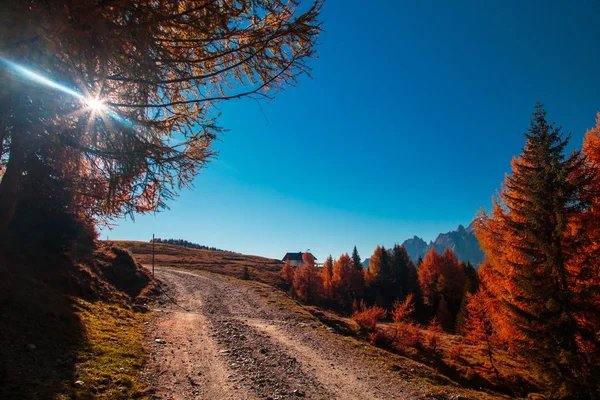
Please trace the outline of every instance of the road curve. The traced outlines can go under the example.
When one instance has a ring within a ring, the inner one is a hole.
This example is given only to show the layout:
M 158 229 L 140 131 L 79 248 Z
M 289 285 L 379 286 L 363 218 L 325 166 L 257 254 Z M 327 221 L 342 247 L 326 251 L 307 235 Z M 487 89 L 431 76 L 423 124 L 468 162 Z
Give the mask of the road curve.
M 283 399 L 304 397 L 314 399 L 419 399 L 428 397 L 424 386 L 405 381 L 396 373 L 386 368 L 385 364 L 365 351 L 364 345 L 348 340 L 328 331 L 318 322 L 305 323 L 284 307 L 269 299 L 269 294 L 254 287 L 212 274 L 177 270 L 166 268 L 156 268 L 156 277 L 160 280 L 165 293 L 155 307 L 154 317 L 148 324 L 146 331 L 149 360 L 141 376 L 150 384 L 150 398 L 165 399 Z

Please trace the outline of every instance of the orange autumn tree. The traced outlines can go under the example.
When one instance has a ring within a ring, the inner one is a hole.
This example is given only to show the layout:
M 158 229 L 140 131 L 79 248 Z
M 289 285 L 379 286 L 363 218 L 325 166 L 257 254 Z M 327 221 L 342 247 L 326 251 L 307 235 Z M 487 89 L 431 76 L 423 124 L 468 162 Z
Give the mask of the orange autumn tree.
M 304 264 L 296 268 L 293 280 L 293 286 L 296 293 L 299 297 L 310 303 L 318 301 L 321 296 L 323 289 L 322 277 L 319 270 L 315 265 L 315 260 L 311 253 L 305 252 L 302 256 Z
M 287 282 L 285 283 L 291 284 L 293 280 L 294 276 L 294 270 L 290 263 L 289 259 L 287 259 L 281 271 L 282 278 Z
M 341 256 L 335 263 L 333 267 L 332 288 L 332 298 L 343 306 L 349 306 L 352 304 L 352 300 L 362 291 L 362 287 L 360 287 L 360 278 L 362 277 L 362 273 L 355 268 L 349 255 L 346 253 Z
M 323 266 L 322 271 L 323 293 L 324 297 L 330 299 L 332 298 L 332 288 L 333 266 L 333 259 L 331 254 L 326 260 Z
M 499 373 L 494 362 L 494 349 L 498 342 L 497 335 L 493 325 L 491 305 L 490 299 L 483 290 L 475 294 L 467 294 L 468 299 L 467 308 L 468 313 L 465 322 L 465 328 L 464 330 L 467 341 L 472 344 L 483 346 L 484 351 L 490 363 L 490 366 L 498 379 Z
M 446 284 L 445 289 L 445 294 L 449 300 L 453 302 L 453 307 L 460 304 L 462 297 L 466 279 L 464 271 L 458 260 L 454 251 L 449 248 L 446 248 L 443 253 L 442 257 L 441 274 L 444 276 Z
M 101 220 L 161 210 L 184 187 L 190 186 L 195 177 L 215 153 L 211 144 L 220 133 L 218 104 L 226 100 L 242 98 L 271 98 L 279 91 L 298 82 L 299 77 L 311 71 L 305 62 L 315 55 L 316 40 L 321 30 L 319 19 L 322 2 L 281 1 L 277 0 L 242 1 L 75 1 L 3 0 L 0 45 L 3 61 L 0 77 L 0 232 L 9 229 L 17 211 L 27 205 L 22 202 L 25 177 L 34 172 L 46 180 L 43 191 L 35 197 L 50 201 L 55 194 L 49 186 L 59 179 L 67 189 L 71 208 Z M 39 85 L 15 63 L 20 64 L 86 96 L 89 100 Z M 36 159 L 45 165 L 43 169 L 27 162 Z
M 596 195 L 592 197 L 592 205 L 588 211 L 582 214 L 580 222 L 581 226 L 583 226 L 590 238 L 585 250 L 581 255 L 589 261 L 581 261 L 586 262 L 598 263 L 594 260 L 600 259 L 600 224 L 597 223 L 600 221 L 600 196 L 596 196 L 600 191 L 600 113 L 597 114 L 596 127 L 587 132 L 583 144 L 582 152 L 587 156 L 586 166 L 594 171 L 594 178 L 591 184 L 591 193 Z M 598 297 L 589 292 L 590 299 L 594 298 L 597 305 L 600 306 Z
M 441 275 L 441 270 L 443 258 L 433 246 L 430 251 L 426 254 L 418 268 L 418 278 L 422 293 L 424 298 L 430 306 L 434 307 L 437 289 L 436 289 L 438 277 Z
M 369 264 L 368 273 L 364 273 L 364 280 L 368 287 L 371 297 L 375 300 L 378 305 L 387 306 L 386 295 L 386 290 L 389 285 L 391 277 L 390 274 L 390 255 L 384 246 L 379 246 L 378 244 L 370 260 Z
M 495 198 L 490 214 L 481 211 L 476 226 L 476 234 L 486 255 L 487 271 L 482 277 L 493 303 L 492 318 L 503 323 L 498 329 L 501 339 L 530 362 L 558 396 L 583 396 L 599 389 L 600 361 L 598 295 L 600 288 L 598 274 L 598 259 L 586 258 L 585 254 L 595 237 L 582 221 L 587 216 L 598 225 L 600 221 L 592 215 L 594 199 L 599 194 L 593 190 L 594 175 L 580 152 L 575 151 L 567 157 L 564 153 L 569 142 L 555 126 L 546 122 L 546 112 L 538 102 L 526 138 L 526 144 L 521 155 L 512 161 L 512 172 L 506 178 L 499 197 Z
M 463 296 L 466 279 L 462 265 L 459 263 L 455 253 L 450 248 L 446 248 L 443 253 L 442 258 L 441 275 L 444 279 L 444 285 L 439 292 L 442 298 L 447 303 L 443 306 L 447 307 L 449 321 L 445 321 L 446 315 L 443 319 L 439 313 L 438 316 L 446 328 L 450 330 L 454 330 L 454 322 L 459 311 Z M 440 305 L 438 305 L 438 312 L 440 312 Z

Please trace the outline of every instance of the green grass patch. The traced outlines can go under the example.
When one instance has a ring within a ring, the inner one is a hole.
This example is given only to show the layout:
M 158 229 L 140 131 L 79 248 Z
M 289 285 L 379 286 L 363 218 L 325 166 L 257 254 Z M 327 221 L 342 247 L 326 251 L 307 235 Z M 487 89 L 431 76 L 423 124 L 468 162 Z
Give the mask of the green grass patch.
M 118 304 L 108 304 L 100 301 L 91 303 L 81 299 L 75 299 L 75 314 L 80 318 L 85 344 L 78 352 L 76 368 L 72 382 L 65 382 L 64 392 L 57 397 L 61 399 L 121 399 L 144 398 L 145 385 L 139 381 L 139 373 L 145 362 L 145 356 L 143 340 L 144 317 L 142 313 L 135 312 Z M 83 381 L 80 385 L 74 383 L 78 381 Z

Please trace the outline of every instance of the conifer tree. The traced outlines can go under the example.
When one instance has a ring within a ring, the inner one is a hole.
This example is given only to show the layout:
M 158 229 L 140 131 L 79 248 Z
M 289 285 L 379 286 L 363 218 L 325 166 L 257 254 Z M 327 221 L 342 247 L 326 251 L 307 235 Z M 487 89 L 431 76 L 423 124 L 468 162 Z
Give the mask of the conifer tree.
M 495 365 L 493 356 L 494 352 L 494 347 L 497 342 L 497 338 L 496 333 L 493 328 L 489 299 L 483 291 L 473 295 L 467 294 L 465 303 L 468 303 L 468 316 L 465 320 L 465 331 L 467 340 L 472 344 L 483 344 L 485 353 L 488 358 L 491 367 L 498 379 L 499 373 Z
M 289 259 L 288 258 L 282 268 L 281 272 L 282 278 L 287 282 L 285 283 L 291 284 L 293 280 L 294 276 L 294 270 L 290 263 Z
M 318 270 L 315 266 L 306 263 L 298 267 L 295 272 L 293 280 L 293 286 L 296 294 L 301 298 L 310 303 L 318 301 L 323 291 L 322 281 L 322 277 Z
M 332 299 L 332 288 L 333 266 L 333 259 L 331 254 L 326 260 L 323 266 L 322 271 L 322 276 L 324 296 L 329 299 Z
M 472 287 L 471 280 L 467 279 L 466 283 L 465 283 L 463 295 L 460 307 L 456 317 L 455 328 L 457 334 L 464 335 L 465 332 L 466 320 L 468 316 L 468 309 L 469 297 L 472 293 Z
M 379 305 L 385 306 L 392 305 L 389 301 L 389 285 L 391 280 L 390 273 L 390 257 L 389 253 L 384 246 L 377 246 L 371 259 L 369 265 L 369 277 L 372 282 L 371 289 L 376 300 Z
M 477 292 L 479 285 L 479 281 L 477 271 L 470 262 L 464 263 L 464 262 L 460 264 L 463 270 L 466 281 L 465 280 L 465 285 L 469 282 L 469 292 L 473 294 Z
M 458 313 L 463 297 L 465 282 L 465 277 L 463 268 L 459 263 L 453 250 L 446 248 L 443 253 L 442 258 L 442 263 L 441 274 L 444 279 L 445 287 L 441 292 L 445 297 L 452 322 L 449 327 L 451 331 L 454 327 L 454 322 Z
M 250 280 L 251 278 L 248 266 L 244 266 L 242 275 L 241 279 L 244 280 Z
M 429 306 L 435 306 L 437 280 L 441 273 L 441 269 L 443 261 L 442 257 L 433 246 L 430 251 L 425 256 L 418 269 L 418 277 L 424 299 Z
M 417 269 L 411 259 L 408 267 L 407 284 L 407 292 L 414 294 L 413 299 L 415 307 L 415 317 L 420 320 L 424 320 L 425 314 L 425 308 L 423 302 L 423 297 L 421 289 L 418 278 L 418 273 Z
M 385 273 L 385 267 L 382 266 L 382 257 L 384 257 L 385 249 L 378 245 L 370 259 L 368 271 L 369 270 L 370 275 L 376 280 L 379 280 L 379 276 Z
M 362 273 L 363 267 L 362 261 L 357 250 L 357 248 L 355 245 L 351 256 L 353 265 L 355 268 L 356 269 Z
M 436 315 L 445 330 L 452 330 L 453 321 L 452 316 L 448 308 L 448 306 L 444 296 L 442 295 L 439 300 L 437 308 Z
M 342 305 L 350 306 L 352 303 L 352 299 L 354 290 L 353 285 L 353 276 L 356 271 L 348 254 L 343 254 L 334 264 L 333 268 L 332 287 L 333 297 Z
M 391 296 L 392 294 L 392 301 L 400 298 L 401 299 L 405 298 L 408 294 L 408 284 L 409 266 L 411 263 L 410 257 L 404 246 L 402 245 L 395 244 L 392 250 L 390 268 L 391 282 L 393 286 Z
M 446 291 L 445 293 L 449 302 L 453 303 L 452 306 L 460 304 L 461 301 L 465 283 L 465 277 L 463 269 L 460 265 L 454 252 L 450 248 L 446 248 L 443 253 L 442 258 L 441 274 L 444 276 L 446 285 Z
M 569 157 L 564 155 L 569 137 L 563 137 L 560 129 L 546 121 L 546 112 L 538 102 L 526 136 L 526 144 L 521 155 L 512 161 L 512 174 L 507 176 L 498 200 L 494 199 L 491 215 L 481 212 L 476 227 L 476 234 L 486 255 L 489 266 L 486 276 L 487 288 L 505 322 L 501 330 L 513 348 L 533 363 L 540 375 L 546 377 L 549 384 L 555 385 L 559 396 L 581 395 L 598 386 L 599 373 L 597 307 L 585 293 L 588 282 L 597 289 L 597 261 L 592 266 L 581 263 L 581 257 L 590 238 L 585 229 L 581 229 L 581 215 L 586 213 L 592 203 L 588 189 L 593 178 L 581 154 L 575 150 Z M 596 319 L 587 322 L 585 316 Z M 597 312 L 589 313 L 594 307 Z

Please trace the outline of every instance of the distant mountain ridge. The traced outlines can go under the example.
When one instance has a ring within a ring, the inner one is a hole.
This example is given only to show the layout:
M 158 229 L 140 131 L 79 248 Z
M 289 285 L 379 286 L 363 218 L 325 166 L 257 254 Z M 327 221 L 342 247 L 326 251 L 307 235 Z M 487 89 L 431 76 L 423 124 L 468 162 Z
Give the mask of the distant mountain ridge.
M 462 225 L 458 226 L 457 230 L 439 234 L 436 239 L 428 244 L 422 239 L 416 236 L 406 240 L 403 244 L 412 260 L 416 263 L 420 257 L 422 257 L 434 247 L 441 254 L 447 247 L 454 251 L 459 261 L 470 262 L 475 266 L 479 266 L 484 261 L 484 254 L 474 233 L 475 230 L 474 221 L 466 228 Z
M 418 259 L 423 257 L 434 247 L 441 254 L 447 248 L 453 250 L 459 261 L 470 262 L 477 268 L 484 261 L 484 254 L 474 233 L 475 230 L 474 221 L 466 228 L 462 225 L 458 226 L 457 230 L 439 234 L 436 239 L 428 244 L 423 239 L 416 236 L 406 240 L 402 243 L 415 264 L 418 262 Z M 363 266 L 368 269 L 370 261 L 370 257 L 363 261 Z

